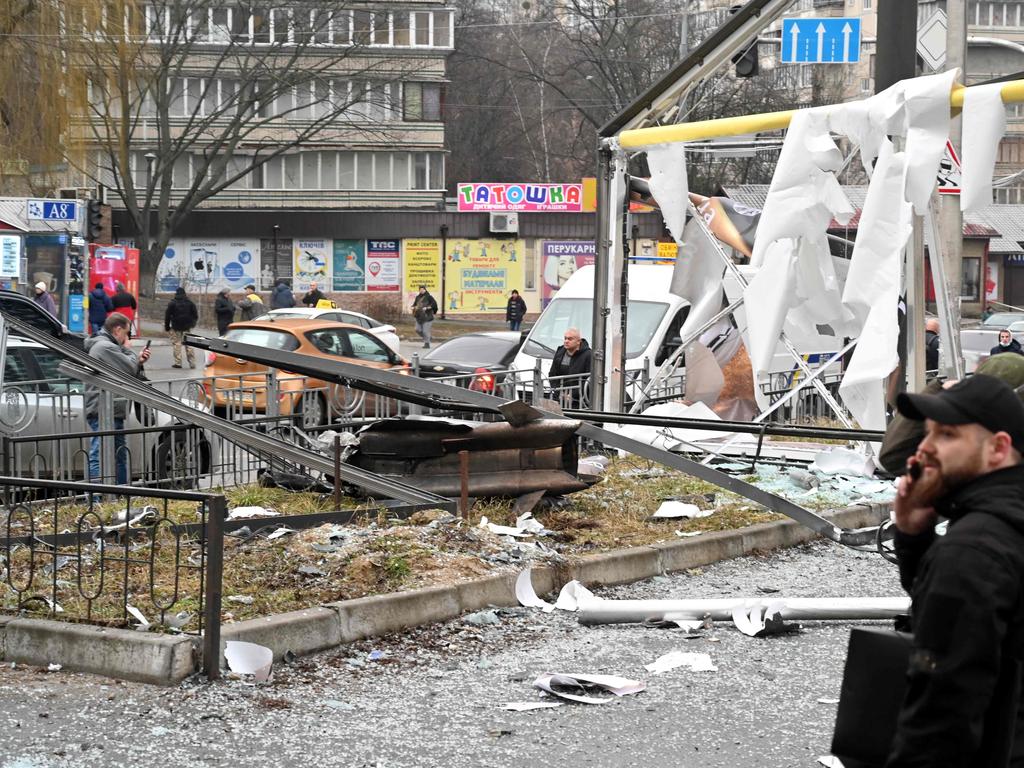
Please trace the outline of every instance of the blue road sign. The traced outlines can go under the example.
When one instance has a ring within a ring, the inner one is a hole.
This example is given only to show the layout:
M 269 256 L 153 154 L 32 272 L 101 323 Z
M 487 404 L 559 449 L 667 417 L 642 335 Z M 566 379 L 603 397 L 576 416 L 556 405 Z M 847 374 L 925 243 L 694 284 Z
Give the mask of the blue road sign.
M 27 203 L 27 219 L 72 222 L 78 221 L 78 203 L 71 200 L 60 200 L 30 199 Z
M 851 63 L 858 62 L 860 58 L 860 44 L 861 26 L 859 18 L 790 18 L 782 20 L 782 63 Z

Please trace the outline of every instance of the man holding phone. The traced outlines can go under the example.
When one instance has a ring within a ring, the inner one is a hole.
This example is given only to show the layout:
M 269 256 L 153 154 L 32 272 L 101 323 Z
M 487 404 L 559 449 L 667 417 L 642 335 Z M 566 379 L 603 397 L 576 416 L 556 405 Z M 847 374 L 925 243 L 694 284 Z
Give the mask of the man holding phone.
M 896 549 L 902 585 L 912 596 L 911 616 L 914 641 L 907 674 L 907 688 L 887 766 L 891 768 L 915 766 L 984 766 L 988 768 L 1022 764 L 1024 737 L 1016 738 L 1024 647 L 1024 450 L 1024 404 L 1007 384 L 992 376 L 978 374 L 932 394 L 900 394 L 896 408 L 905 418 L 925 422 L 925 433 L 900 482 L 894 508 Z M 949 519 L 948 533 L 939 537 L 934 529 L 940 515 Z
M 150 341 L 138 356 L 130 347 L 130 320 L 120 313 L 114 312 L 107 317 L 99 333 L 85 341 L 86 350 L 90 357 L 116 370 L 135 378 L 141 378 L 142 365 L 150 358 Z M 84 397 L 85 416 L 90 429 L 94 432 L 99 431 L 100 390 L 87 384 Z M 116 484 L 127 485 L 127 451 L 123 434 L 116 434 L 115 441 Z M 100 481 L 100 437 L 92 436 L 89 452 L 89 479 Z M 123 430 L 128 407 L 127 400 L 115 397 L 113 405 L 113 422 L 115 430 Z

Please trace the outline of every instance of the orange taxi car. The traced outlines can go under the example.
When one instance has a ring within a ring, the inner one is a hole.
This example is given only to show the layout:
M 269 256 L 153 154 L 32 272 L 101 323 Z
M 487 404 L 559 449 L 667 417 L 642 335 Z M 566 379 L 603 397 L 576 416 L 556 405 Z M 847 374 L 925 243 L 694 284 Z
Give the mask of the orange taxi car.
M 267 414 L 268 379 L 276 378 L 277 411 L 281 415 L 293 415 L 303 428 L 325 425 L 333 415 L 355 415 L 360 408 L 371 406 L 373 395 L 341 385 L 276 369 L 223 354 L 208 353 L 204 384 L 207 403 L 217 414 L 238 417 Z M 411 365 L 376 337 L 358 326 L 336 322 L 312 319 L 283 319 L 241 322 L 230 325 L 224 339 L 270 349 L 338 360 L 378 369 L 406 373 Z

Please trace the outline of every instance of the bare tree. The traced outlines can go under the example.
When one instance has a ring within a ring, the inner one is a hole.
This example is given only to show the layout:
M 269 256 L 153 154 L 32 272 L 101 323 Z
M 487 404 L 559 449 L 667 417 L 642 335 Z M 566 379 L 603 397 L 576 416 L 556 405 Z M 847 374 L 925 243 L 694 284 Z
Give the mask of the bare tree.
M 139 236 L 144 286 L 152 285 L 157 265 L 172 235 L 199 204 L 253 177 L 269 162 L 307 144 L 351 141 L 354 135 L 386 138 L 386 129 L 380 126 L 398 95 L 397 84 L 415 63 L 383 62 L 364 48 L 373 33 L 374 11 L 346 10 L 340 2 L 297 3 L 271 10 L 261 3 L 224 4 L 221 0 L 149 0 L 143 8 L 128 0 L 108 0 L 100 23 L 67 19 L 67 28 L 74 31 L 73 57 L 77 66 L 91 73 L 88 113 L 73 139 L 91 149 L 80 169 L 94 183 L 107 185 L 117 194 Z

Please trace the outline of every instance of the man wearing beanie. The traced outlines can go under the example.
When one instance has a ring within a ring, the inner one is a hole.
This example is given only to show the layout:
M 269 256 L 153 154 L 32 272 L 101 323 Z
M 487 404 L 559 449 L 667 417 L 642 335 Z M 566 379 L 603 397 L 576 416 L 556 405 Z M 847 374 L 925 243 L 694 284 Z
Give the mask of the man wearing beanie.
M 887 765 L 891 768 L 918 766 L 998 767 L 1011 765 L 1011 755 L 1022 751 L 1024 744 L 1015 744 L 1024 642 L 1024 492 L 1024 405 L 1011 387 L 993 376 L 979 374 L 930 394 L 900 394 L 896 408 L 905 418 L 924 422 L 925 433 L 900 482 L 894 509 L 896 549 L 902 585 L 912 596 L 913 647 L 907 673 L 907 689 Z M 934 528 L 940 516 L 949 519 L 948 533 L 938 537 Z

